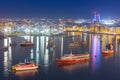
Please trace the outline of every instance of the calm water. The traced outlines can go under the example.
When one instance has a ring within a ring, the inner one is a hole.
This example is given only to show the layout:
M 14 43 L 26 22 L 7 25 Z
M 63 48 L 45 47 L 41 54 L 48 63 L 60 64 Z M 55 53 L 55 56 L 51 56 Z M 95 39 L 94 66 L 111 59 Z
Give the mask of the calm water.
M 120 80 L 120 46 L 118 42 L 116 41 L 115 36 L 110 36 L 104 35 L 102 36 L 98 35 L 82 34 L 81 36 L 71 37 L 64 37 L 60 36 L 55 37 L 35 36 L 30 36 L 16 37 L 1 39 L 0 42 L 0 80 Z M 70 65 L 58 66 L 55 60 L 57 58 L 59 58 L 65 54 L 68 54 L 72 52 L 73 54 L 86 53 L 86 52 L 90 53 L 90 61 L 88 62 L 82 62 L 72 65 Z M 40 64 L 40 66 L 38 70 L 23 71 L 13 72 L 10 67 L 20 62 L 24 62 L 25 60 L 29 61 L 33 61 L 37 64 Z M 114 55 L 104 56 L 101 55 L 101 51 L 105 50 L 106 47 L 104 46 L 108 43 L 113 43 Z M 23 40 L 28 40 L 34 42 L 35 45 L 32 47 L 21 47 L 20 44 Z M 48 40 L 51 40 L 49 39 L 53 39 L 55 44 L 55 48 L 48 48 Z M 74 41 L 79 43 L 79 46 L 75 48 L 71 48 L 67 45 L 69 45 L 69 43 L 74 42 Z M 11 46 L 8 45 L 12 42 L 10 41 L 13 41 L 17 43 L 17 45 Z M 8 51 L 5 51 L 1 48 L 4 46 L 8 46 Z M 84 41 L 88 44 L 84 45 L 83 45 L 82 41 L 83 42 Z

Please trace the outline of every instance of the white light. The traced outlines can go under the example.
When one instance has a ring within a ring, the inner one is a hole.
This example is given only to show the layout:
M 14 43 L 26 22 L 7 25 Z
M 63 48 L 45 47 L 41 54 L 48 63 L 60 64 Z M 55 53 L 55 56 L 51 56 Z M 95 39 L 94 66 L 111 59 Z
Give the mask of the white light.
M 116 22 L 113 20 L 105 20 L 104 19 L 103 24 L 110 25 L 112 25 Z
M 5 28 L 4 31 L 7 32 L 9 30 Z
M 28 29 L 24 29 L 26 30 L 24 31 L 29 33 L 31 31 Z

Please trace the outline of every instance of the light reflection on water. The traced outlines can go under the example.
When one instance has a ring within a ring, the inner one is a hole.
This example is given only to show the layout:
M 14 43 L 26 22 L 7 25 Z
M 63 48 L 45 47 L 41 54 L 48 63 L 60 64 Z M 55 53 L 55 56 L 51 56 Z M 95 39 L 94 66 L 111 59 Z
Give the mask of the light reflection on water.
M 91 55 L 92 55 L 91 59 L 92 73 L 95 74 L 96 70 L 100 67 L 101 53 L 101 45 L 99 44 L 101 44 L 100 40 L 100 36 L 96 35 L 95 34 L 92 38 L 92 51 Z
M 84 68 L 88 69 L 89 65 L 89 62 L 81 62 L 79 63 L 66 65 L 58 65 L 58 68 L 64 70 L 66 73 L 71 74 L 74 72 Z
M 69 74 L 70 73 L 77 71 L 78 71 L 83 68 L 86 68 L 84 69 L 88 70 L 90 66 L 91 73 L 96 74 L 101 67 L 102 64 L 101 63 L 102 56 L 101 55 L 101 51 L 105 50 L 105 48 L 106 44 L 110 42 L 113 43 L 115 42 L 111 41 L 115 37 L 109 37 L 108 40 L 105 36 L 97 35 L 91 35 L 83 34 L 83 35 L 76 39 L 76 37 L 54 37 L 36 36 L 25 36 L 14 39 L 12 38 L 6 38 L 5 37 L 3 46 L 8 46 L 8 51 L 4 51 L 3 56 L 3 62 L 4 64 L 2 65 L 4 69 L 3 69 L 4 71 L 3 72 L 5 77 L 9 77 L 10 74 L 12 74 L 11 70 L 11 66 L 14 64 L 19 63 L 20 60 L 24 61 L 24 59 L 27 59 L 29 61 L 33 60 L 36 64 L 41 64 L 40 71 L 42 67 L 42 71 L 46 73 L 49 74 L 52 73 L 48 71 L 51 71 L 51 67 L 54 68 L 52 72 L 54 72 L 54 69 L 62 70 Z M 90 55 L 91 59 L 90 62 L 83 63 L 79 63 L 74 65 L 70 65 L 59 67 L 57 65 L 55 60 L 57 59 L 55 58 L 59 58 L 61 57 L 65 54 L 69 54 L 71 50 L 71 48 L 68 48 L 69 39 L 71 41 L 77 40 L 79 43 L 79 47 L 74 49 L 72 49 L 74 54 L 79 53 L 86 52 L 90 52 L 91 56 Z M 39 71 L 33 71 L 29 72 L 30 71 L 26 72 L 16 72 L 14 75 L 16 76 L 23 77 L 33 76 L 33 78 L 36 73 L 39 73 Z M 20 42 L 22 42 L 22 40 L 27 40 L 33 42 L 34 42 L 35 45 L 33 47 L 25 49 L 21 47 L 20 46 Z M 55 42 L 55 48 L 47 48 L 48 44 L 48 40 L 52 38 Z M 117 41 L 116 40 L 114 49 L 118 50 L 118 54 L 120 51 L 120 49 L 117 44 Z M 9 46 L 9 44 L 13 41 L 17 42 L 17 46 Z M 87 42 L 87 44 L 86 46 L 82 46 L 81 41 L 83 41 L 83 40 Z M 31 73 L 33 75 L 28 75 Z M 103 39 L 102 41 L 100 40 Z M 2 40 L 1 43 L 2 45 Z M 88 38 L 89 36 L 89 40 Z M 1 53 L 0 55 L 2 55 Z
M 5 45 L 8 49 L 9 50 L 5 50 L 4 53 L 4 62 L 3 60 L 4 64 L 4 75 L 7 77 L 8 76 L 10 71 L 11 71 L 12 61 L 12 50 L 9 44 L 11 43 L 11 38 L 7 38 L 9 39 L 4 39 L 4 47 Z
M 25 78 L 23 77 L 30 77 L 35 75 L 38 71 L 37 68 L 36 70 L 32 70 L 22 71 L 16 71 L 14 72 L 13 70 L 13 72 L 15 75 L 16 76 Z

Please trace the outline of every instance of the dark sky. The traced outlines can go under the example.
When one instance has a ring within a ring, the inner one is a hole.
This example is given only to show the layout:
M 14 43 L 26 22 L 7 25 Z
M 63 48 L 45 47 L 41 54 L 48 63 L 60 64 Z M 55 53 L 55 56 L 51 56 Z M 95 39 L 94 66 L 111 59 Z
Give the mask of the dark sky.
M 0 0 L 0 17 L 3 18 L 7 17 L 10 18 L 18 17 L 23 18 L 33 18 L 37 17 L 54 18 L 62 18 L 60 17 L 69 18 L 92 18 L 93 16 L 93 11 L 98 11 L 100 14 L 102 18 L 106 18 L 110 17 L 112 18 L 116 18 L 120 17 L 120 0 Z

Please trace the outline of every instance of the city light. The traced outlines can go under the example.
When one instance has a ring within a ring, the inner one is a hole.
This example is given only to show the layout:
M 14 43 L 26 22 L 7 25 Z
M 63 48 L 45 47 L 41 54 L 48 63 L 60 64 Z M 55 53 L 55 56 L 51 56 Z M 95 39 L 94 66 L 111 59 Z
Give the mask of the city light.
M 103 20 L 102 23 L 108 25 L 114 25 L 115 23 L 115 21 L 113 20 Z

